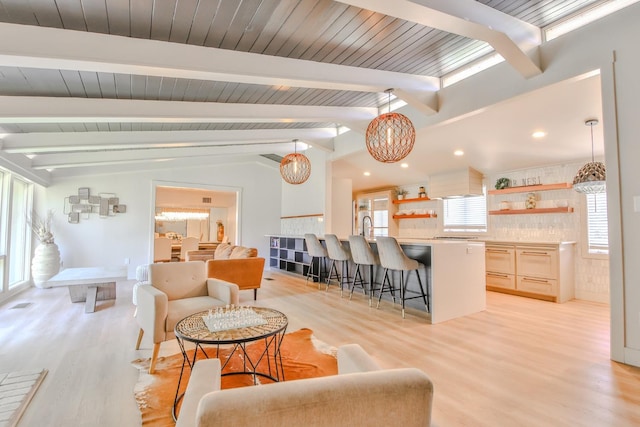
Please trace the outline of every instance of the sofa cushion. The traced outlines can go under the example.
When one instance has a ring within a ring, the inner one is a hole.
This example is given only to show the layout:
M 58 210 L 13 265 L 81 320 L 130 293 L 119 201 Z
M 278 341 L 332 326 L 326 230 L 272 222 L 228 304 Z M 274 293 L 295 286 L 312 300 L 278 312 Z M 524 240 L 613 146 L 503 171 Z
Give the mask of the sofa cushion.
M 217 247 L 214 254 L 214 259 L 228 259 L 234 247 L 234 246 L 228 243 L 220 243 Z
M 230 255 L 229 256 L 230 259 L 237 259 L 255 257 L 257 256 L 257 249 L 255 248 L 250 248 L 242 246 L 235 246 L 232 250 Z

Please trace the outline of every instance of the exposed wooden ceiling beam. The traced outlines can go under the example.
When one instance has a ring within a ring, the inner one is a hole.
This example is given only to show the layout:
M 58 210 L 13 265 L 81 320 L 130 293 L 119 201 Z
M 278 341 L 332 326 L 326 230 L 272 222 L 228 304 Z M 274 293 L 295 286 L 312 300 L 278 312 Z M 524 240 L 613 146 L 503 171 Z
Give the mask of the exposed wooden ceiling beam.
M 223 146 L 229 144 L 242 145 L 274 143 L 291 141 L 295 139 L 312 144 L 316 147 L 332 151 L 333 147 L 332 138 L 336 136 L 337 132 L 335 128 L 311 128 L 307 129 L 266 129 L 244 130 L 188 131 L 153 131 L 141 132 L 137 131 L 103 132 L 72 132 L 32 133 L 8 134 L 3 137 L 2 150 L 9 153 L 40 154 L 55 152 L 88 151 L 122 149 L 146 149 L 203 146 Z
M 77 31 L 14 24 L 0 23 L 0 65 L 5 66 L 60 69 L 193 79 L 254 84 L 371 92 L 382 92 L 389 88 L 398 88 L 419 97 L 440 89 L 439 78 L 325 63 L 214 48 Z
M 541 43 L 541 34 L 540 29 L 475 1 L 469 0 L 444 1 L 440 0 L 397 0 L 393 1 L 383 0 L 335 0 L 343 3 L 383 14 L 473 39 L 487 42 L 510 64 L 521 74 L 527 78 L 537 75 L 541 73 L 537 57 L 531 58 L 526 54 Z
M 71 153 L 37 155 L 31 161 L 33 170 L 45 170 L 75 168 L 91 166 L 99 166 L 118 165 L 138 163 L 148 163 L 167 162 L 179 159 L 193 159 L 199 163 L 205 162 L 207 158 L 243 154 L 243 155 L 272 153 L 273 152 L 287 152 L 291 150 L 291 144 L 287 143 L 269 144 L 244 144 L 239 152 L 237 144 L 231 144 L 226 146 L 177 148 L 173 149 L 163 148 L 144 150 L 110 151 Z
M 161 101 L 147 100 L 75 98 L 0 96 L 0 123 L 72 123 L 95 122 L 147 123 L 151 122 L 164 123 L 257 123 L 330 122 L 339 123 L 343 120 L 350 121 L 364 120 L 369 121 L 376 117 L 378 112 L 376 108 L 319 106 L 300 106 L 257 104 L 233 104 L 202 102 Z

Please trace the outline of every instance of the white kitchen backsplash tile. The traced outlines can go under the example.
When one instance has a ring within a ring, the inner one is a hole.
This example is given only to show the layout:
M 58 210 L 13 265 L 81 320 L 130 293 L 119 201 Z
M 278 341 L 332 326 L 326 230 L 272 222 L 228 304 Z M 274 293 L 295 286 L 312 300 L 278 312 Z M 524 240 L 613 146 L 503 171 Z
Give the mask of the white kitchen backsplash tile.
M 321 236 L 325 234 L 324 223 L 324 217 L 320 216 L 311 216 L 313 217 L 281 218 L 281 234 L 287 236 L 302 236 L 307 233 L 312 233 Z

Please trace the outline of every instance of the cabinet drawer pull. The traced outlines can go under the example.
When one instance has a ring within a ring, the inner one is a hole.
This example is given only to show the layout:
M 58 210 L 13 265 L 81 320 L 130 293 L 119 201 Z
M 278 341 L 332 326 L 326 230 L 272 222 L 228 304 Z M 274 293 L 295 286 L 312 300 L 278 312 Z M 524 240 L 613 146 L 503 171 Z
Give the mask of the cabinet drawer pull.
M 488 273 L 487 274 L 487 275 L 493 277 L 508 278 L 509 276 L 505 274 Z
M 523 277 L 522 280 L 525 281 L 533 282 L 542 283 L 548 284 L 549 282 L 548 280 L 542 279 L 537 279 L 525 277 Z
M 524 251 L 520 254 L 525 255 L 542 256 L 547 256 L 550 255 L 546 252 L 534 252 Z
M 509 253 L 508 250 L 504 249 L 486 249 L 486 252 L 499 253 Z

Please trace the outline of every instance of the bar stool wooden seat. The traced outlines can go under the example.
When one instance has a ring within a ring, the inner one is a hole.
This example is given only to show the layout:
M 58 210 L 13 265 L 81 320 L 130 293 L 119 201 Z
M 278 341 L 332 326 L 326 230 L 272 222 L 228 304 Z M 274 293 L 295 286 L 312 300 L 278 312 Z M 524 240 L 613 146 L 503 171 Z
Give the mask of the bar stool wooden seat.
M 326 290 L 328 290 L 332 279 L 335 278 L 340 286 L 341 295 L 342 297 L 345 282 L 349 287 L 349 262 L 351 259 L 351 251 L 343 245 L 334 234 L 325 234 L 325 241 L 327 249 L 328 257 L 331 261 L 326 282 Z M 341 274 L 338 270 L 336 266 L 336 262 L 341 262 Z
M 410 299 L 421 298 L 423 299 L 427 312 L 430 312 L 429 291 L 429 284 L 427 279 L 426 293 L 420 275 L 419 270 L 425 266 L 414 259 L 408 258 L 394 237 L 383 237 L 381 236 L 376 238 L 377 247 L 381 265 L 384 269 L 384 276 L 380 288 L 378 299 L 377 308 L 379 307 L 382 295 L 386 288 L 390 293 L 395 304 L 395 291 L 399 290 L 402 309 L 402 317 L 405 318 L 405 301 Z M 417 276 L 419 287 L 419 291 L 407 289 L 408 273 L 405 280 L 405 272 L 415 271 Z M 393 274 L 389 275 L 389 271 L 400 271 L 400 285 L 396 288 L 393 283 Z M 415 295 L 407 298 L 407 293 Z
M 307 283 L 310 277 L 314 282 L 317 278 L 318 284 L 318 288 L 320 288 L 320 283 L 323 279 L 323 271 L 326 271 L 326 265 L 327 251 L 321 243 L 316 235 L 311 233 L 308 233 L 304 235 L 308 255 L 311 256 L 310 265 L 306 277 Z
M 369 297 L 369 305 L 371 307 L 374 290 L 374 266 L 380 265 L 380 261 L 378 255 L 372 250 L 370 245 L 364 236 L 360 235 L 352 235 L 348 237 L 353 262 L 356 266 L 350 292 L 350 300 L 356 286 L 360 286 L 363 290 L 363 293 L 368 293 Z M 368 284 L 365 288 L 365 282 L 361 268 L 363 266 L 369 266 L 369 279 Z

